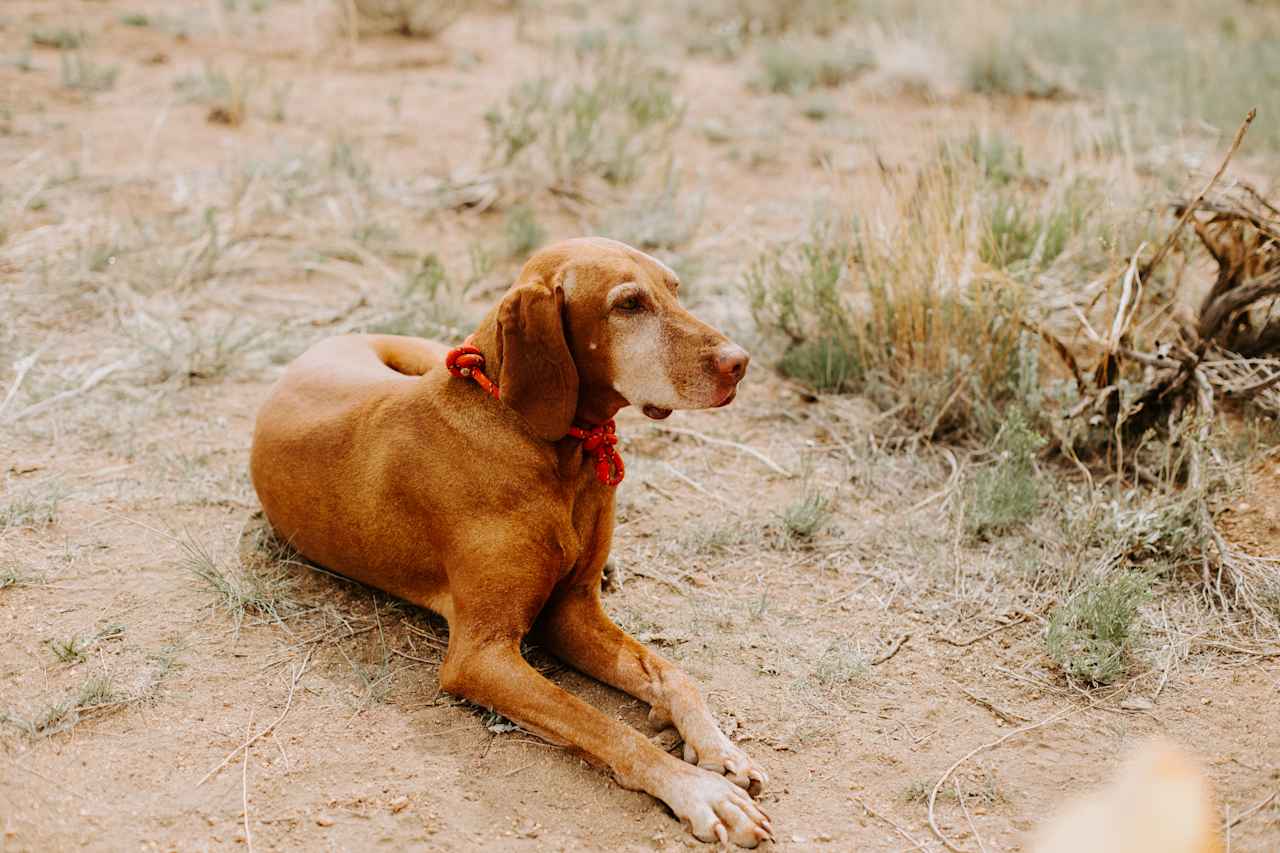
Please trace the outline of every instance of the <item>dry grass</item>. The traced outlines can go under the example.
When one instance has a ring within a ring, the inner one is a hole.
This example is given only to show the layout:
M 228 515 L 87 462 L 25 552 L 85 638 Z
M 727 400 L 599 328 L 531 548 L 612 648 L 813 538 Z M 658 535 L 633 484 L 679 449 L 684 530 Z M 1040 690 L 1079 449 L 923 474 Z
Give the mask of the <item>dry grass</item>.
M 672 75 L 627 40 L 583 36 L 554 71 L 518 83 L 486 116 L 493 163 L 520 186 L 529 187 L 539 183 L 566 191 L 581 190 L 585 179 L 594 177 L 612 185 L 626 185 L 641 176 L 653 161 L 660 160 L 683 117 L 683 106 L 675 93 Z
M 459 0 L 330 0 L 341 8 L 349 34 L 354 38 L 366 34 L 393 33 L 424 38 L 432 38 L 440 35 L 451 26 L 466 9 L 468 4 Z
M 1004 268 L 983 259 L 981 251 L 998 223 L 975 204 L 981 176 L 972 162 L 943 157 L 906 185 L 891 186 L 899 198 L 895 217 L 889 222 L 818 220 L 808 241 L 766 253 L 748 273 L 747 288 L 757 322 L 783 344 L 780 369 L 824 392 L 867 390 L 928 437 L 958 433 L 992 434 L 1000 420 L 999 407 L 1036 391 L 1038 351 L 1022 326 L 1029 308 L 1024 283 Z
M 193 538 L 188 536 L 179 541 L 184 552 L 183 567 L 207 588 L 214 598 L 216 607 L 229 615 L 238 634 L 248 617 L 257 617 L 279 624 L 302 607 L 292 594 L 294 579 L 290 576 L 289 566 L 273 563 L 253 564 L 243 561 L 237 566 Z

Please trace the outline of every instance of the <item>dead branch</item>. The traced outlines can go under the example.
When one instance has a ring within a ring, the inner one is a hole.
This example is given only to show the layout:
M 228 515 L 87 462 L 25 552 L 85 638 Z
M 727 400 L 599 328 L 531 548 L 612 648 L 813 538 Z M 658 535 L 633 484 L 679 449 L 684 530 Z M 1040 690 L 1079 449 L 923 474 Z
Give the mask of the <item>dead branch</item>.
M 1183 227 L 1205 197 L 1221 177 L 1233 157 L 1239 148 L 1245 135 L 1257 113 L 1256 108 L 1249 111 L 1236 132 L 1230 147 L 1218 169 L 1199 193 L 1182 211 L 1177 224 L 1153 257 L 1142 269 L 1141 278 L 1146 280 L 1159 265 L 1181 232 Z
M 1197 531 L 1199 580 L 1208 599 L 1218 608 L 1239 610 L 1258 623 L 1280 631 L 1280 622 L 1265 603 L 1280 590 L 1280 581 L 1271 562 L 1233 549 L 1219 532 L 1209 498 L 1210 439 L 1220 400 L 1233 399 L 1280 416 L 1280 284 L 1280 215 L 1274 206 L 1249 186 L 1236 184 L 1221 192 L 1215 191 L 1256 114 L 1252 110 L 1240 125 L 1220 165 L 1197 194 L 1172 206 L 1178 219 L 1148 263 L 1138 265 L 1141 247 L 1112 282 L 1119 285 L 1114 312 L 1106 325 L 1077 308 L 1075 312 L 1093 355 L 1091 370 L 1079 352 L 1063 354 L 1061 341 L 1046 339 L 1076 376 L 1081 398 L 1063 413 L 1063 440 L 1068 456 L 1095 453 L 1126 473 L 1132 459 L 1133 478 L 1151 480 L 1134 455 L 1151 430 L 1179 449 L 1167 458 L 1178 467 L 1168 475 L 1183 479 Z M 1199 245 L 1218 269 L 1193 318 L 1174 310 L 1183 277 L 1153 285 L 1152 278 L 1185 229 L 1191 227 Z

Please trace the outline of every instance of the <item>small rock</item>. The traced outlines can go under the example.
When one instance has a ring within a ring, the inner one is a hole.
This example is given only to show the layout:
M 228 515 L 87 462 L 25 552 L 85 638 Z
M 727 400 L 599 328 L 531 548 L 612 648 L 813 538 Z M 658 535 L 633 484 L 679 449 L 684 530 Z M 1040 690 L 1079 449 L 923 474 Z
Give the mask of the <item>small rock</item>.
M 814 841 L 821 843 L 828 843 L 834 840 L 830 834 L 825 833 L 821 833 L 816 835 Z
M 393 814 L 394 813 L 399 813 L 409 806 L 410 802 L 409 798 L 406 796 L 399 796 L 389 802 L 389 806 Z
M 1131 696 L 1120 702 L 1120 707 L 1125 710 L 1138 711 L 1151 711 L 1154 707 L 1154 703 L 1148 698 L 1141 696 Z
M 790 841 L 797 844 L 802 844 L 807 843 L 808 839 L 804 836 L 798 835 L 792 835 Z
M 330 816 L 326 814 L 321 814 L 315 817 L 315 822 L 318 826 L 327 827 L 334 825 L 334 819 Z

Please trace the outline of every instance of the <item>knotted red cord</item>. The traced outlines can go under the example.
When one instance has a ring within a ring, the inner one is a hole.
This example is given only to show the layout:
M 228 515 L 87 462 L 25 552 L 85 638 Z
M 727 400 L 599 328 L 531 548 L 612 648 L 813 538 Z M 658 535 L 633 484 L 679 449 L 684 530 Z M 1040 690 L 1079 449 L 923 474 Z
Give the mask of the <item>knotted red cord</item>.
M 625 467 L 622 459 L 615 448 L 618 438 L 614 421 L 610 420 L 602 424 L 591 427 L 572 426 L 567 434 L 582 441 L 584 451 L 595 455 L 595 474 L 600 483 L 615 488 L 625 477 Z M 447 355 L 445 364 L 451 375 L 460 378 L 471 378 L 495 399 L 500 399 L 499 388 L 484 372 L 484 357 L 480 350 L 468 342 L 451 350 Z
M 583 441 L 583 448 L 586 452 L 594 454 L 596 459 L 595 471 L 598 481 L 609 486 L 617 486 L 626 475 L 623 460 L 615 449 L 618 439 L 614 420 L 609 421 L 591 428 L 571 427 L 567 434 Z
M 461 378 L 469 377 L 473 379 L 488 393 L 496 399 L 500 399 L 498 386 L 490 380 L 483 371 L 484 365 L 484 358 L 479 349 L 468 344 L 464 344 L 451 350 L 446 356 L 446 366 L 451 375 Z

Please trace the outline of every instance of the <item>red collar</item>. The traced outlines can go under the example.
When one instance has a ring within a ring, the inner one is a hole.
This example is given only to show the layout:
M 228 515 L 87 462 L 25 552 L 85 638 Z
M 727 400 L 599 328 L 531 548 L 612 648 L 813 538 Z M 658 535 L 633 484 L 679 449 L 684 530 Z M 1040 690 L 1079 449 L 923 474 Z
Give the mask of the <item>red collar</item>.
M 595 456 L 595 473 L 599 482 L 608 486 L 617 486 L 625 477 L 625 467 L 621 457 L 615 448 L 618 441 L 614 420 L 594 426 L 572 426 L 567 434 L 583 442 L 583 450 Z M 460 378 L 471 378 L 495 399 L 501 399 L 498 386 L 484 372 L 484 356 L 478 349 L 468 343 L 450 350 L 446 358 L 446 366 L 451 375 Z

